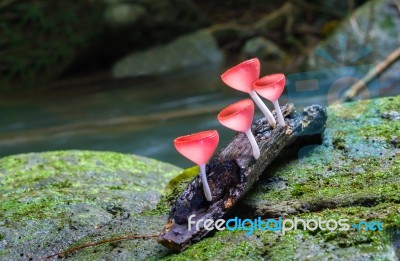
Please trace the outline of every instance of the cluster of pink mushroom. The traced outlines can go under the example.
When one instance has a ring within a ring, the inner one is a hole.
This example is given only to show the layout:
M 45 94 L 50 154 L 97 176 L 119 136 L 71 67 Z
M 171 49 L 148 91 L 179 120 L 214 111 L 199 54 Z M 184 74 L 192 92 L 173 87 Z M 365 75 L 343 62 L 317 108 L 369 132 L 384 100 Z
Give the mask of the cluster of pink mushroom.
M 252 99 L 244 99 L 228 106 L 219 113 L 217 118 L 220 123 L 226 127 L 245 134 L 249 141 L 252 148 L 254 158 L 257 160 L 260 156 L 260 150 L 256 140 L 251 130 L 254 113 L 254 101 L 260 109 L 271 127 L 276 128 L 276 121 L 271 112 L 258 95 L 262 96 L 273 103 L 276 113 L 279 127 L 285 127 L 285 121 L 279 106 L 278 100 L 282 93 L 286 82 L 285 75 L 280 73 L 269 75 L 259 78 L 260 72 L 260 62 L 257 57 L 243 62 L 229 69 L 221 75 L 222 81 L 230 87 L 240 91 L 248 93 Z M 212 156 L 218 145 L 219 139 L 219 133 L 215 130 L 209 130 L 179 137 L 174 140 L 174 145 L 178 152 L 199 166 L 205 196 L 208 201 L 212 201 L 212 195 L 207 181 L 206 172 L 206 164 Z

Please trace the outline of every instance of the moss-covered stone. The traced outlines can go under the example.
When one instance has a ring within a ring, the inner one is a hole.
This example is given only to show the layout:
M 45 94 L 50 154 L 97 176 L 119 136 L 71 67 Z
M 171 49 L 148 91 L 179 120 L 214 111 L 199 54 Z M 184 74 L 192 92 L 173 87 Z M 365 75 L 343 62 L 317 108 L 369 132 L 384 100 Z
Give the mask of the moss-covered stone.
M 2 237 L 0 247 L 0 260 L 25 260 L 31 258 L 36 259 L 57 252 L 74 243 L 85 242 L 109 236 L 134 233 L 139 234 L 155 234 L 161 229 L 165 216 L 155 215 L 144 219 L 140 217 L 141 213 L 154 209 L 159 201 L 163 190 L 168 181 L 181 171 L 178 167 L 146 158 L 109 152 L 69 151 L 36 153 L 13 156 L 0 159 L 0 182 L 1 186 L 0 203 L 0 233 Z M 144 257 L 155 249 L 165 251 L 154 242 L 152 250 L 145 253 L 139 251 L 130 253 L 130 257 L 140 256 Z M 114 252 L 105 246 L 110 259 Z M 129 242 L 136 246 L 133 250 L 143 242 Z M 95 250 L 100 256 L 105 252 Z M 90 258 L 89 254 L 84 259 Z
M 123 260 L 209 260 L 213 259 L 226 260 L 234 259 L 257 260 L 261 259 L 274 260 L 398 260 L 400 245 L 400 151 L 390 140 L 399 137 L 399 121 L 382 117 L 386 112 L 399 110 L 400 96 L 334 106 L 329 109 L 329 118 L 322 145 L 303 147 L 296 158 L 276 161 L 268 170 L 246 197 L 239 203 L 232 215 L 244 218 L 275 218 L 332 219 L 347 218 L 350 225 L 365 221 L 382 221 L 384 231 L 369 231 L 352 228 L 347 231 L 327 231 L 319 228 L 313 231 L 304 231 L 301 227 L 284 235 L 279 232 L 257 231 L 246 237 L 246 231 L 220 231 L 204 239 L 178 254 L 169 252 L 153 240 L 125 240 L 82 249 L 65 257 L 81 260 L 98 260 L 102 259 Z M 177 176 L 179 169 L 170 165 L 139 157 L 112 153 L 70 151 L 12 156 L 0 160 L 0 182 L 2 189 L 0 200 L 0 260 L 22 260 L 41 257 L 85 243 L 116 236 L 133 234 L 156 235 L 164 225 L 170 208 L 175 198 L 198 171 L 196 167 L 189 169 Z M 161 192 L 165 189 L 165 195 L 160 199 Z
M 235 232 L 223 231 L 192 246 L 182 253 L 164 257 L 168 260 L 201 259 L 230 259 L 235 258 L 281 260 L 397 260 L 399 255 L 400 225 L 400 159 L 399 150 L 390 141 L 394 136 L 399 137 L 399 122 L 382 118 L 383 113 L 400 109 L 400 96 L 334 106 L 330 108 L 326 132 L 321 146 L 306 146 L 299 151 L 298 158 L 276 162 L 267 171 L 258 183 L 240 203 L 234 214 L 244 218 L 260 217 L 267 218 L 282 216 L 288 218 L 321 218 L 325 220 L 344 218 L 348 219 L 350 224 L 366 221 L 379 220 L 384 223 L 384 231 L 357 231 L 352 228 L 348 231 L 323 231 L 319 229 L 312 231 L 295 230 L 283 235 L 279 233 L 257 231 L 247 238 L 245 231 Z
M 181 254 L 168 255 L 164 260 L 186 260 L 190 259 L 211 260 L 217 259 L 226 260 L 241 258 L 245 260 L 309 260 L 396 260 L 391 242 L 392 238 L 386 232 L 368 231 L 363 230 L 357 231 L 353 230 L 338 232 L 323 231 L 319 229 L 315 231 L 298 230 L 290 231 L 283 235 L 279 233 L 256 231 L 250 236 L 246 236 L 244 231 L 237 232 L 223 231 L 216 233 L 213 237 L 207 238 L 194 245 Z M 335 209 L 297 215 L 297 217 L 305 219 L 309 218 L 316 219 L 320 217 L 326 220 L 330 219 L 349 218 L 351 222 L 357 222 L 361 220 L 371 220 L 375 219 L 386 220 L 385 225 L 398 227 L 400 220 L 398 214 L 399 204 L 390 205 L 382 204 L 373 208 L 365 207 L 352 207 Z

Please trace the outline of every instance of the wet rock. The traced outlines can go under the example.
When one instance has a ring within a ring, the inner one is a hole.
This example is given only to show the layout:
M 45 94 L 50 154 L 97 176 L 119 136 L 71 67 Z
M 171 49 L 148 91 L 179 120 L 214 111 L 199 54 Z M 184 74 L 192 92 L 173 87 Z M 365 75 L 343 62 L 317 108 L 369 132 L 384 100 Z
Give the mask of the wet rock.
M 219 46 L 223 46 L 225 45 L 244 38 L 248 35 L 248 32 L 245 27 L 242 27 L 234 23 L 226 23 L 224 24 L 217 24 L 210 26 L 210 27 L 206 29 L 211 33 L 218 43 Z
M 400 148 L 400 137 L 393 137 L 391 141 L 391 143 L 394 147 L 399 148 Z
M 225 259 L 234 258 L 280 260 L 372 260 L 376 259 L 391 260 L 398 260 L 398 235 L 400 228 L 400 178 L 400 158 L 398 152 L 390 144 L 392 130 L 398 128 L 398 123 L 394 121 L 387 122 L 381 118 L 381 113 L 389 112 L 400 105 L 400 96 L 380 99 L 374 102 L 366 101 L 352 103 L 351 106 L 339 105 L 329 108 L 328 124 L 322 146 L 317 146 L 304 157 L 278 161 L 273 167 L 269 168 L 246 197 L 242 200 L 234 213 L 242 218 L 255 218 L 259 216 L 265 219 L 282 217 L 286 218 L 319 219 L 326 220 L 344 218 L 349 220 L 350 226 L 361 221 L 381 221 L 384 225 L 384 231 L 368 231 L 351 228 L 347 231 L 319 229 L 306 231 L 301 227 L 285 234 L 269 231 L 254 231 L 251 236 L 246 236 L 246 231 L 222 231 L 195 244 L 182 253 L 166 257 L 166 259 L 199 257 L 197 253 L 202 253 L 200 257 L 211 259 L 216 258 Z M 350 112 L 358 113 L 358 117 L 346 118 Z M 347 150 L 337 149 L 341 143 L 346 144 Z
M 162 229 L 165 216 L 158 214 L 150 216 L 143 214 L 155 209 L 166 183 L 181 171 L 178 167 L 143 157 L 107 152 L 65 151 L 63 152 L 34 153 L 7 157 L 0 159 L 0 181 L 1 187 L 0 210 L 0 260 L 38 260 L 43 257 L 56 253 L 71 245 L 125 234 L 141 234 L 145 235 L 156 234 Z M 109 258 L 115 260 L 123 257 L 133 260 L 144 259 L 165 252 L 163 248 L 152 241 L 139 240 L 119 243 L 117 248 L 107 245 L 77 254 L 74 258 L 90 259 Z M 122 252 L 116 251 L 121 248 Z
M 389 111 L 391 112 L 387 112 L 383 114 L 382 113 L 382 118 L 388 119 L 394 121 L 400 120 L 400 112 L 396 111 Z
M 285 213 L 290 214 L 286 210 L 296 210 L 291 214 L 312 218 L 330 218 L 346 217 L 352 220 L 358 220 L 358 213 L 366 213 L 370 214 L 369 220 L 378 219 L 385 223 L 386 227 L 400 229 L 398 225 L 400 205 L 392 202 L 398 202 L 400 196 L 398 192 L 400 188 L 399 169 L 400 158 L 393 146 L 388 146 L 390 134 L 376 130 L 381 128 L 388 130 L 399 127 L 397 123 L 379 120 L 380 115 L 376 110 L 375 106 L 380 107 L 384 114 L 400 104 L 400 96 L 393 98 L 384 98 L 369 106 L 369 101 L 354 103 L 355 107 L 347 108 L 341 105 L 333 107 L 329 110 L 328 125 L 323 144 L 314 150 L 308 157 L 288 162 L 277 162 L 275 167 L 268 172 L 268 176 L 279 177 L 287 180 L 287 188 L 283 191 L 277 189 L 269 190 L 262 182 L 242 201 L 246 208 L 258 215 L 266 217 L 276 214 Z M 390 260 L 397 260 L 396 256 L 392 254 L 394 244 L 386 238 L 391 229 L 380 233 L 375 231 L 330 232 L 329 236 L 323 231 L 302 233 L 298 231 L 292 234 L 291 244 L 299 244 L 299 252 L 293 253 L 285 252 L 293 257 L 301 259 L 312 254 L 317 260 L 330 259 L 341 259 L 362 260 L 366 258 L 386 258 Z M 362 119 L 342 120 L 349 110 L 358 110 Z M 272 256 L 283 246 L 275 245 L 275 250 L 271 249 L 268 253 Z M 336 147 L 343 143 L 348 147 L 348 151 L 340 150 Z M 301 247 L 300 238 L 304 239 L 309 248 Z M 329 176 L 315 174 L 319 173 L 332 172 Z M 379 125 L 371 124 L 375 118 Z M 313 249 L 319 249 L 317 253 L 313 254 Z M 372 244 L 380 247 L 370 248 Z M 368 138 L 364 135 L 368 132 Z M 303 214 L 305 210 L 309 213 Z
M 116 78 L 140 76 L 145 75 L 157 75 L 177 70 L 184 69 L 196 66 L 215 64 L 221 62 L 223 56 L 216 43 L 212 35 L 206 31 L 202 30 L 194 33 L 188 34 L 178 38 L 167 45 L 153 48 L 145 51 L 131 54 L 117 62 L 113 68 L 113 74 Z
M 146 13 L 146 12 L 145 8 L 140 5 L 131 4 L 127 3 L 115 3 L 117 4 L 113 4 L 109 5 L 105 11 L 105 17 L 107 22 L 112 26 L 119 26 L 132 24 L 139 21 L 139 20 L 143 18 Z

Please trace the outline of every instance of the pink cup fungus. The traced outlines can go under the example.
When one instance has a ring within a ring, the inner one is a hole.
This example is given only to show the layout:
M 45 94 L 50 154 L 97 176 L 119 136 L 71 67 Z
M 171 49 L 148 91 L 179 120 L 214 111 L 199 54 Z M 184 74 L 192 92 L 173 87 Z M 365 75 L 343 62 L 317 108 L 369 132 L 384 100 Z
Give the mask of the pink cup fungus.
M 253 83 L 259 79 L 260 69 L 260 61 L 256 58 L 254 58 L 243 62 L 231 68 L 224 72 L 221 76 L 222 81 L 229 86 L 237 90 L 244 92 L 249 93 L 251 97 L 263 113 L 265 117 L 268 121 L 270 125 L 274 128 L 276 127 L 276 122 L 271 112 L 256 93 L 253 88 Z
M 179 137 L 174 140 L 174 145 L 177 151 L 185 157 L 197 164 L 200 168 L 201 178 L 203 184 L 203 188 L 205 196 L 208 201 L 212 201 L 212 195 L 207 181 L 205 165 L 209 160 L 213 154 L 217 147 L 219 142 L 219 136 L 217 130 L 209 130 Z
M 275 108 L 277 114 L 278 122 L 280 126 L 285 126 L 285 122 L 280 108 L 278 100 L 283 92 L 286 83 L 286 79 L 284 74 L 278 73 L 280 74 L 274 74 L 265 76 L 257 80 L 253 84 L 254 90 L 263 97 L 267 99 L 272 102 Z
M 250 99 L 245 99 L 230 105 L 221 111 L 218 115 L 218 121 L 223 125 L 228 128 L 245 133 L 249 140 L 253 150 L 253 155 L 255 159 L 258 159 L 260 155 L 260 151 L 257 143 L 251 131 L 251 126 L 253 118 L 254 112 L 254 102 Z

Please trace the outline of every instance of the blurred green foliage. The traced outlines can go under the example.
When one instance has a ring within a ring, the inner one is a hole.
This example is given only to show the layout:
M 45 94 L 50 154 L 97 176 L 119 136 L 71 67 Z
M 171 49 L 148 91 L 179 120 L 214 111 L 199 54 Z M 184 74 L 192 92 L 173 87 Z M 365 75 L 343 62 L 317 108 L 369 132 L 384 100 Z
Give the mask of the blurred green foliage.
M 99 2 L 94 3 L 89 1 L 59 1 L 41 0 L 33 1 L 11 0 L 1 0 L 0 5 L 0 74 L 0 92 L 7 92 L 28 89 L 35 85 L 36 88 L 62 72 L 76 56 L 77 50 L 84 48 L 93 36 L 97 34 L 102 27 L 102 13 L 103 5 Z

